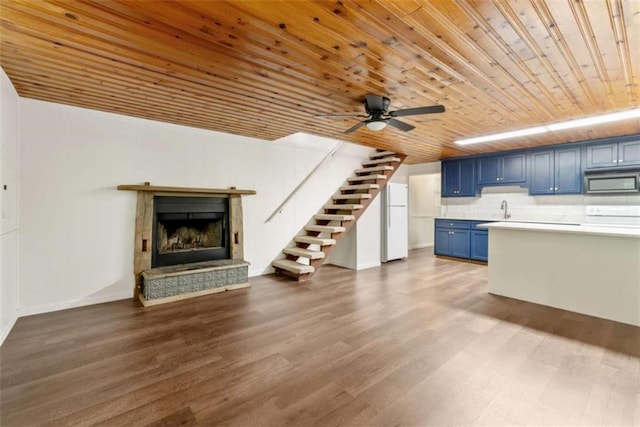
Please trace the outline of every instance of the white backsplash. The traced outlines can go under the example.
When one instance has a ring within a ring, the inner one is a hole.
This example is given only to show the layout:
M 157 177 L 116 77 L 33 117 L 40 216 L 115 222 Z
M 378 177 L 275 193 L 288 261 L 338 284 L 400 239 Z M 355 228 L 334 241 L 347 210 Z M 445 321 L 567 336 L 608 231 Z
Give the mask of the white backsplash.
M 628 195 L 595 196 L 591 195 L 565 195 L 529 196 L 528 189 L 515 186 L 506 187 L 485 187 L 479 197 L 442 198 L 441 217 L 450 218 L 488 220 L 502 220 L 505 212 L 499 208 L 503 200 L 507 201 L 512 221 L 543 221 L 581 223 L 585 222 L 585 205 L 640 205 L 640 194 Z

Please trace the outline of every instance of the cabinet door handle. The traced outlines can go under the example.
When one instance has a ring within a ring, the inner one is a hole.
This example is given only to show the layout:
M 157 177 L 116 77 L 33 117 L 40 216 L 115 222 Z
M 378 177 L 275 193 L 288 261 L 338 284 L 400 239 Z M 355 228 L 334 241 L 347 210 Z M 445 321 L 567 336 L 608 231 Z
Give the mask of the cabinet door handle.
M 613 163 L 617 163 L 619 161 L 617 160 L 613 160 Z
M 558 191 L 558 187 L 555 187 L 554 191 Z
M 552 187 L 548 190 L 553 191 L 553 187 Z

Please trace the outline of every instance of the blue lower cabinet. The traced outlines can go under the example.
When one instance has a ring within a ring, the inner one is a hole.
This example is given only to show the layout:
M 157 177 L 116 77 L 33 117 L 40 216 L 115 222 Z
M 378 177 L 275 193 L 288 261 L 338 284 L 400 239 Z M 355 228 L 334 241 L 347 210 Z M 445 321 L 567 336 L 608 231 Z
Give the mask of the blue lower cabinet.
M 478 224 L 486 223 L 488 221 L 455 220 L 436 219 L 435 224 L 435 238 L 434 253 L 438 255 L 483 261 L 488 261 L 488 231 L 485 229 L 477 229 Z
M 438 255 L 450 255 L 451 251 L 450 246 L 451 248 L 450 241 L 450 231 L 443 229 L 437 229 L 436 227 L 435 234 L 435 239 L 434 252 Z
M 484 230 L 474 230 L 471 232 L 470 249 L 470 258 L 474 260 L 484 261 L 488 261 L 488 231 Z
M 451 238 L 451 256 L 462 258 L 469 258 L 470 250 L 470 231 L 454 230 L 456 231 L 452 231 Z

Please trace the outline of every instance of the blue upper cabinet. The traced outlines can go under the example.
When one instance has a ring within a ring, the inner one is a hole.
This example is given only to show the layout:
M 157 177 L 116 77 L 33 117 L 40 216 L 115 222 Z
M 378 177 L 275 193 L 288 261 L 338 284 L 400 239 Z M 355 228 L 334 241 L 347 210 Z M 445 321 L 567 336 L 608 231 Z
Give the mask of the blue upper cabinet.
M 529 193 L 533 195 L 554 194 L 576 194 L 582 192 L 581 149 L 578 145 L 574 147 L 536 151 L 530 153 L 530 166 L 531 174 L 529 182 Z
M 531 174 L 529 182 L 530 186 L 530 194 L 536 194 L 540 195 L 545 194 L 554 194 L 555 181 L 554 172 L 554 155 L 553 150 L 544 150 L 546 151 L 533 152 L 530 156 L 531 164 L 530 166 Z
M 474 158 L 463 159 L 447 161 L 442 161 L 442 197 L 452 197 L 475 196 L 475 159 Z
M 635 166 L 640 165 L 640 138 L 635 140 L 619 142 L 612 142 L 587 146 L 586 165 L 586 169 L 613 168 L 618 167 Z
M 554 179 L 555 181 L 554 194 L 577 194 L 582 193 L 582 186 L 581 147 L 572 147 L 563 149 L 554 149 Z
M 486 186 L 508 184 L 518 184 L 526 182 L 526 153 L 517 153 L 513 154 L 492 156 L 482 157 L 478 158 L 478 181 L 478 185 L 482 186 Z
M 621 142 L 618 145 L 618 166 L 631 166 L 640 165 L 640 140 L 635 141 Z
M 617 167 L 618 151 L 618 143 L 609 143 L 605 144 L 602 144 L 587 146 L 587 158 L 586 169 L 601 168 L 606 168 Z

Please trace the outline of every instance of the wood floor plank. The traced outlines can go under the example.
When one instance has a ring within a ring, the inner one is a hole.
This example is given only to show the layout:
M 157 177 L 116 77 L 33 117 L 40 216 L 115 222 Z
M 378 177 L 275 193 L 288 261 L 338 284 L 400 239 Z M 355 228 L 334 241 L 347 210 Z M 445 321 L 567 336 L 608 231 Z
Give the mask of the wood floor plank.
M 412 251 L 408 259 L 357 272 L 327 265 L 309 282 L 299 283 L 277 276 L 252 277 L 250 288 L 146 308 L 128 300 L 21 318 L 0 349 L 0 426 L 48 425 L 229 425 L 233 426 L 442 425 L 638 425 L 640 421 L 640 328 L 488 294 L 486 266 L 434 258 L 431 248 Z

